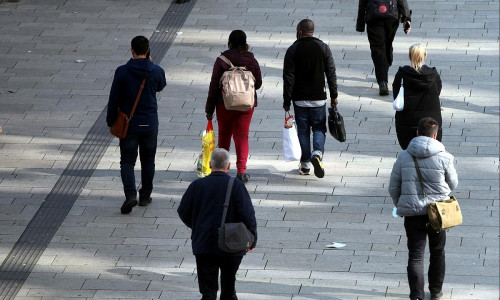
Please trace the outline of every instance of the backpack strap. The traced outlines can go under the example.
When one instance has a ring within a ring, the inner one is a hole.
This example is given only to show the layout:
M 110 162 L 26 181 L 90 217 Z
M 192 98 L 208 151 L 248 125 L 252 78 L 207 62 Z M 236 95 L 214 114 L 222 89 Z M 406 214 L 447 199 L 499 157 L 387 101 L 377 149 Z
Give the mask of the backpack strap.
M 227 64 L 232 68 L 234 68 L 235 67 L 229 59 L 223 55 L 220 55 L 219 58 L 220 58 Z

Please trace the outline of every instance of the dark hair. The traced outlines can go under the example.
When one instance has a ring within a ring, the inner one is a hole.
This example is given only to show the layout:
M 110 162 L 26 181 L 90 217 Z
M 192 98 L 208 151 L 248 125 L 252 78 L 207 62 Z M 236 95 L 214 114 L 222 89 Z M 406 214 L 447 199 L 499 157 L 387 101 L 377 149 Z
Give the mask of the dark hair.
M 246 41 L 246 35 L 244 31 L 240 30 L 234 30 L 230 33 L 228 41 L 228 45 L 230 49 L 235 49 L 241 52 L 243 52 L 248 51 L 249 47 Z
M 439 127 L 439 125 L 437 121 L 430 117 L 425 117 L 420 120 L 418 124 L 418 134 L 422 136 L 433 137 L 434 134 L 437 134 Z
M 137 55 L 145 55 L 149 49 L 149 41 L 146 37 L 142 36 L 137 36 L 133 38 L 131 42 L 131 47 L 136 54 Z
M 300 21 L 297 26 L 297 30 L 299 30 L 305 33 L 313 33 L 314 31 L 314 23 L 312 20 L 308 19 L 304 19 Z

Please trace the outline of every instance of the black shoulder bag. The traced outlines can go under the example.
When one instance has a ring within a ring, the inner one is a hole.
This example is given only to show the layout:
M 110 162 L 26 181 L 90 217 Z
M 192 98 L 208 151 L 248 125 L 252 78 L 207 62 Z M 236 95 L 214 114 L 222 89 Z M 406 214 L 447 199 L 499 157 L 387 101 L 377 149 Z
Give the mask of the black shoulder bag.
M 229 181 L 226 194 L 222 219 L 221 226 L 218 230 L 218 246 L 221 251 L 228 253 L 236 253 L 248 250 L 254 242 L 255 239 L 252 233 L 251 233 L 243 222 L 233 223 L 225 223 L 230 198 L 233 184 L 236 177 L 231 177 Z

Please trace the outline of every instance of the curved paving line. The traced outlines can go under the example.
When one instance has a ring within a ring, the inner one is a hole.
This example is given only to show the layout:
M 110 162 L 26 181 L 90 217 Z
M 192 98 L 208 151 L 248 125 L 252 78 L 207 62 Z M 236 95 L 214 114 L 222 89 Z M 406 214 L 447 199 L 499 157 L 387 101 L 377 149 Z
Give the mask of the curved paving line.
M 17 294 L 67 215 L 94 171 L 113 138 L 109 133 L 105 120 L 107 107 L 105 107 L 82 142 L 59 179 L 26 228 L 0 267 L 0 299 L 13 299 Z M 152 56 L 156 61 L 160 61 L 165 55 L 187 17 L 197 1 L 193 0 L 183 4 L 171 3 L 150 40 Z

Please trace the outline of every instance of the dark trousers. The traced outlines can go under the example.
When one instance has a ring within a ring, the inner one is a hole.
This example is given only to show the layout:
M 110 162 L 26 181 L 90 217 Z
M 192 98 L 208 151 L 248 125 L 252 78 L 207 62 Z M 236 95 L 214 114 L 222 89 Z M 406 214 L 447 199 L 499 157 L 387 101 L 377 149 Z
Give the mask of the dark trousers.
M 313 151 L 320 151 L 323 155 L 324 150 L 326 127 L 326 105 L 318 107 L 301 107 L 294 104 L 295 121 L 296 121 L 298 137 L 302 153 L 300 162 L 310 162 L 312 153 L 311 150 L 311 143 L 310 139 L 312 130 L 313 142 L 312 140 Z
M 405 217 L 404 222 L 407 238 L 407 245 L 409 252 L 408 265 L 407 270 L 410 289 L 410 299 L 418 298 L 424 299 L 425 295 L 424 290 L 424 255 L 427 236 L 429 240 L 430 262 L 428 272 L 429 291 L 432 295 L 436 295 L 441 292 L 445 274 L 445 254 L 446 232 L 433 230 L 428 223 L 429 221 L 427 214 L 421 216 Z
M 128 134 L 125 138 L 120 140 L 120 151 L 121 157 L 120 161 L 121 177 L 124 189 L 125 196 L 129 197 L 137 195 L 134 170 L 135 165 L 139 151 L 141 166 L 141 175 L 142 187 L 138 194 L 144 197 L 148 197 L 151 195 L 153 187 L 153 180 L 155 172 L 155 158 L 157 146 L 157 140 L 158 130 L 132 134 Z
M 382 81 L 388 82 L 388 71 L 393 61 L 393 49 L 392 44 L 399 25 L 399 20 L 392 18 L 385 18 L 387 19 L 374 20 L 367 23 L 367 34 L 370 45 L 372 60 L 374 64 L 376 77 L 378 84 Z
M 221 289 L 220 300 L 237 300 L 235 285 L 236 277 L 235 277 L 243 256 L 238 256 L 203 254 L 196 255 L 197 274 L 198 276 L 199 290 L 202 295 L 202 300 L 217 300 L 219 269 L 221 273 L 220 279 L 221 283 Z

